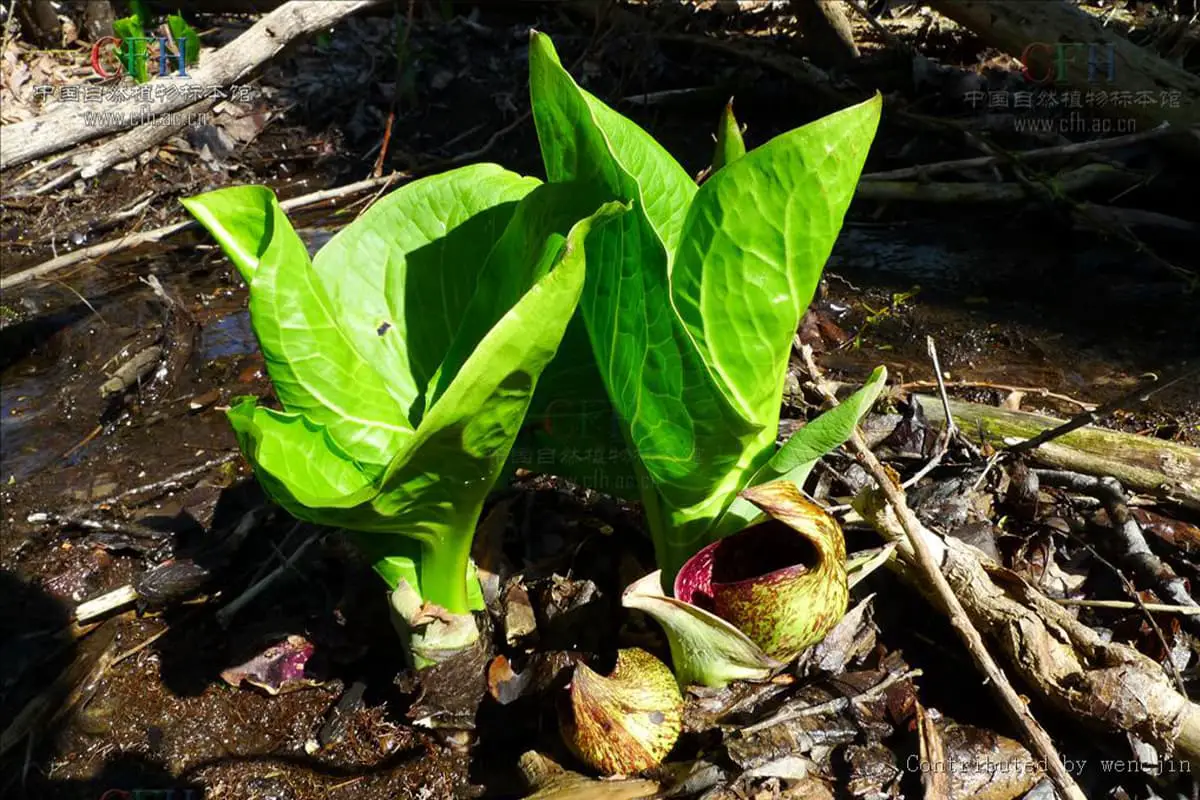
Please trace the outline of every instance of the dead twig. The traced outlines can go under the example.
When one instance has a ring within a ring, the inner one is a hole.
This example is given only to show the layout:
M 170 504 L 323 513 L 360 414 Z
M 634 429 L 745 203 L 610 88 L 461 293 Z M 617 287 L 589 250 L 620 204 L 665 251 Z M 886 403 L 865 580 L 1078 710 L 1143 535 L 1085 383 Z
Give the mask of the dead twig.
M 108 496 L 94 502 L 89 510 L 96 511 L 136 495 L 151 493 L 160 493 L 179 487 L 183 482 L 230 462 L 240 457 L 240 452 L 230 452 L 216 458 L 211 459 L 199 465 L 180 471 L 161 479 Z M 143 502 L 152 498 L 158 494 L 143 499 Z
M 81 603 L 76 607 L 74 616 L 77 623 L 81 624 L 133 603 L 139 598 L 139 594 L 131 584 L 127 584 L 116 589 Z
M 785 708 L 756 723 L 742 728 L 741 735 L 748 735 L 788 721 L 805 717 L 839 713 L 849 708 L 856 703 L 861 703 L 879 696 L 901 681 L 917 677 L 923 674 L 921 669 L 909 669 L 887 674 L 879 683 L 856 695 L 837 698 L 818 704 L 801 708 Z
M 133 233 L 59 256 L 35 266 L 0 279 L 0 291 L 7 291 L 34 280 L 41 280 L 53 273 L 82 262 L 98 259 L 134 248 L 145 244 L 159 242 L 181 232 L 200 228 L 199 223 L 193 220 L 187 220 L 152 230 Z M 412 177 L 405 173 L 394 173 L 378 178 L 371 178 L 340 187 L 322 190 L 281 202 L 281 206 L 285 211 L 303 208 L 373 189 L 399 177 Z
M 76 178 L 87 179 L 97 176 L 117 164 L 133 159 L 171 137 L 194 121 L 200 119 L 217 104 L 217 97 L 212 97 L 201 101 L 181 111 L 171 124 L 162 124 L 162 119 L 155 120 L 155 124 L 141 124 L 101 146 L 68 155 L 74 166 L 62 174 L 34 189 L 30 194 L 39 195 L 47 193 Z
M 861 0 L 844 0 L 847 4 L 865 20 L 880 36 L 888 46 L 898 53 L 903 54 L 908 54 L 912 51 L 910 47 L 881 23 L 875 14 L 871 12 Z
M 855 198 L 886 202 L 891 201 L 941 203 L 1011 203 L 1033 198 L 1047 202 L 1086 190 L 1102 188 L 1128 188 L 1142 179 L 1131 172 L 1115 168 L 1107 164 L 1092 163 L 1062 173 L 1054 177 L 1052 184 L 1057 194 L 1051 196 L 1042 185 L 1032 181 L 1020 179 L 995 183 L 979 181 L 943 181 L 937 182 L 876 180 L 869 182 L 860 182 L 855 191 Z
M 1065 800 L 1087 800 L 1085 795 L 1068 771 L 1052 740 L 1035 718 L 992 656 L 926 543 L 919 520 L 908 505 L 898 481 L 875 456 L 865 442 L 860 429 L 856 426 L 850 443 L 858 459 L 877 484 L 896 516 L 907 538 L 924 583 L 932 590 L 948 614 L 950 624 L 962 640 L 972 658 L 1015 725 L 1021 730 L 1033 751 L 1044 760 L 1047 772 Z M 805 345 L 800 352 L 815 384 L 830 403 L 836 406 L 838 401 L 825 385 L 822 374 L 814 362 L 811 347 Z
M 406 65 L 408 53 L 407 47 L 413 23 L 415 4 L 415 0 L 408 0 L 406 17 L 404 23 L 404 30 L 397 48 L 397 61 L 395 85 L 378 157 L 375 163 L 372 175 L 377 178 L 382 176 L 395 120 L 400 89 L 403 84 L 403 75 Z
M 1031 450 L 1082 427 L 1096 423 L 1102 418 L 1116 411 L 1146 402 L 1155 394 L 1200 374 L 1200 366 L 1183 372 L 1164 382 L 1159 382 L 1158 377 L 1153 376 L 1133 391 L 1077 415 L 1063 424 L 1030 438 L 1006 447 L 1007 451 L 1014 454 Z
M 163 536 L 162 532 L 151 529 L 112 520 L 106 520 L 55 512 L 36 512 L 28 515 L 27 522 L 34 524 L 56 524 L 63 527 L 99 532 L 110 532 L 123 534 L 136 538 L 159 538 Z
M 312 545 L 323 538 L 329 532 L 324 529 L 318 529 L 309 535 L 292 553 L 286 560 L 259 581 L 251 585 L 237 597 L 217 612 L 215 616 L 217 621 L 223 628 L 228 627 L 233 617 L 291 568 Z
M 1062 605 L 1068 606 L 1122 610 L 1134 610 L 1143 609 L 1150 612 L 1159 613 L 1167 613 L 1183 615 L 1200 615 L 1200 606 L 1184 606 L 1156 603 L 1150 603 L 1115 600 L 1094 600 L 1059 598 L 1055 601 Z
M 1078 400 L 1065 394 L 1052 392 L 1043 387 L 1026 387 L 994 383 L 986 381 L 965 381 L 950 381 L 943 384 L 946 388 L 975 388 L 1014 392 L 1067 402 L 1085 410 L 1091 410 L 1096 408 L 1096 404 Z M 901 390 L 908 391 L 915 389 L 924 389 L 937 387 L 938 383 L 934 381 L 911 381 L 900 385 Z
M 111 377 L 100 386 L 99 391 L 102 398 L 108 398 L 115 395 L 122 395 L 136 385 L 140 384 L 158 364 L 163 351 L 163 347 L 155 345 L 141 350 L 116 370 Z
M 934 340 L 931 336 L 927 336 L 927 350 L 933 364 L 936 380 L 946 419 L 946 424 L 939 436 L 934 455 L 920 470 L 902 484 L 902 488 L 908 488 L 916 484 L 940 464 L 948 452 L 951 442 L 958 438 L 958 428 L 954 422 L 945 385 L 943 381 L 943 375 Z M 978 450 L 971 446 L 973 455 L 979 456 Z
M 0 278 L 0 292 L 7 291 L 33 280 L 44 280 L 47 275 L 82 262 L 94 260 L 149 243 L 159 242 L 181 232 L 200 228 L 199 223 L 193 220 L 187 220 L 149 231 L 134 233 L 62 255 L 25 270 Z M 373 177 L 340 187 L 322 190 L 280 202 L 281 208 L 285 211 L 300 209 L 388 185 L 397 179 L 416 177 L 417 171 L 407 172 L 393 172 L 378 178 Z M 426 166 L 418 172 L 425 174 L 477 159 L 491 150 L 500 139 L 524 123 L 531 115 L 527 111 L 509 125 L 497 130 L 478 148 Z
M 380 4 L 381 0 L 356 0 L 352 2 L 287 2 L 262 17 L 251 28 L 208 58 L 191 73 L 191 83 L 198 86 L 225 87 L 245 78 L 279 53 L 294 39 L 327 28 L 346 17 Z M 156 99 L 148 105 L 137 99 L 114 103 L 102 120 L 96 120 L 72 107 L 63 108 L 27 121 L 5 126 L 5 136 L 0 139 L 0 169 L 8 169 L 67 148 L 133 127 L 143 113 L 155 116 L 180 111 L 192 104 L 193 97 L 180 93 Z
M 1011 669 L 1023 679 L 1024 685 L 1058 710 L 1111 733 L 1129 734 L 1156 747 L 1163 754 L 1191 762 L 1200 760 L 1200 706 L 1181 693 L 1160 664 L 1131 646 L 1100 635 L 1017 575 L 994 563 L 975 548 L 952 537 L 941 538 L 916 521 L 916 528 L 978 630 L 1004 654 Z M 895 542 L 901 558 L 888 565 L 938 606 L 940 599 L 915 567 L 916 556 L 907 533 L 879 488 L 862 490 L 855 498 L 854 509 L 889 541 Z
M 1165 653 L 1170 653 L 1171 647 L 1161 627 L 1141 599 L 1136 587 L 1117 566 L 1108 561 L 1090 544 L 1084 541 L 1074 534 L 1070 534 L 1075 541 L 1085 547 L 1092 556 L 1118 578 L 1127 594 L 1133 598 L 1132 603 L 1140 612 L 1158 639 Z M 1169 656 L 1164 659 L 1166 667 L 1173 679 L 1180 693 L 1186 694 L 1187 690 L 1186 685 L 1178 668 L 1173 659 Z M 1184 622 L 1191 621 L 1185 618 Z
M 929 175 L 988 167 L 1014 159 L 1021 161 L 1058 157 L 1065 157 L 1116 148 L 1164 136 L 1174 131 L 1164 122 L 1149 130 L 1097 140 L 1060 145 L 1003 155 L 995 155 L 938 162 L 893 170 L 866 174 L 862 176 L 861 181 L 888 181 L 924 178 Z

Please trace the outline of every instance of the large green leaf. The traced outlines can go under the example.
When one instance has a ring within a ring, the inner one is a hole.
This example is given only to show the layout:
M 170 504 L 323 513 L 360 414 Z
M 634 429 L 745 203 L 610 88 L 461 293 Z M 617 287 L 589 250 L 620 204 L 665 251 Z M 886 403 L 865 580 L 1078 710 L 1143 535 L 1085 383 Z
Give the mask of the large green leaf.
M 113 20 L 113 28 L 115 36 L 120 39 L 119 58 L 126 73 L 140 84 L 149 81 L 147 62 L 148 50 L 143 26 L 144 20 L 136 13 L 129 17 Z
M 596 234 L 588 246 L 588 280 L 580 306 L 600 376 L 640 464 L 670 509 L 686 509 L 709 501 L 714 477 L 734 471 L 749 439 L 760 432 L 733 411 L 711 379 L 702 360 L 670 306 L 668 246 L 677 240 L 679 223 L 696 188 L 687 175 L 648 134 L 580 89 L 561 65 L 547 37 L 536 33 L 531 43 L 530 68 L 534 118 L 551 182 L 574 182 L 600 199 L 619 199 L 633 203 L 633 211 Z
M 879 120 L 881 101 L 879 96 L 779 136 L 725 166 L 703 184 L 689 209 L 672 275 L 672 299 L 682 321 L 740 414 L 760 425 L 773 426 L 778 420 L 780 401 L 793 335 L 816 289 L 823 268 L 839 232 Z
M 469 166 L 413 182 L 388 195 L 330 240 L 314 259 L 314 268 L 328 288 L 335 312 L 362 349 L 363 359 L 388 371 L 388 379 L 413 428 L 417 425 L 428 399 L 426 395 L 456 336 L 490 253 L 517 209 L 517 203 L 540 184 L 536 179 L 517 175 L 491 163 Z
M 254 207 L 247 194 L 227 196 L 228 219 L 209 195 L 189 204 L 207 217 L 233 220 L 250 215 L 250 225 L 216 227 L 251 283 L 252 318 L 264 350 L 281 342 L 282 356 L 272 373 L 281 397 L 294 386 L 277 378 L 311 362 L 345 380 L 346 395 L 359 401 L 373 379 L 391 395 L 425 390 L 412 374 L 421 359 L 446 380 L 445 388 L 406 436 L 390 443 L 384 468 L 359 457 L 336 433 L 348 423 L 337 415 L 305 407 L 274 411 L 243 400 L 230 410 L 230 420 L 265 489 L 296 517 L 372 535 L 378 540 L 367 546 L 384 578 L 415 576 L 420 595 L 456 614 L 471 607 L 466 581 L 471 540 L 482 505 L 501 469 L 524 418 L 541 371 L 556 352 L 583 289 L 586 259 L 583 243 L 593 224 L 623 212 L 621 204 L 611 203 L 572 227 L 562 217 L 538 212 L 546 203 L 543 195 L 526 197 L 508 214 L 506 229 L 481 228 L 480 218 L 494 226 L 493 211 L 509 200 L 465 214 L 498 175 L 498 168 L 460 170 L 430 179 L 411 194 L 408 206 L 391 202 L 372 218 L 365 215 L 321 251 L 312 266 L 270 191 L 253 198 L 273 209 L 269 224 L 260 223 L 245 209 Z M 435 280 L 418 269 L 469 272 L 452 258 L 475 258 L 474 279 L 487 263 L 518 280 L 498 302 L 475 302 L 447 279 Z M 478 335 L 465 335 L 471 346 L 462 361 L 446 367 L 469 308 L 484 309 L 494 317 Z M 281 297 L 322 310 L 325 331 L 290 323 Z M 388 542 L 397 534 L 420 544 L 420 559 Z M 356 360 L 370 368 L 352 380 L 336 360 Z M 397 342 L 383 349 L 376 344 L 395 329 Z M 474 239 L 475 253 L 462 241 L 451 241 L 464 234 Z M 399 403 L 395 403 L 398 426 L 408 426 Z M 361 321 L 386 313 L 379 327 Z M 266 246 L 252 241 L 256 231 L 268 238 Z M 429 291 L 424 298 L 413 293 L 414 284 Z M 448 325 L 438 312 L 455 315 Z
M 576 193 L 593 201 L 617 198 L 636 202 L 642 225 L 648 228 L 647 237 L 666 271 L 696 186 L 683 169 L 649 134 L 575 85 L 564 72 L 548 36 L 535 32 L 531 40 L 531 95 L 547 173 L 554 183 L 575 182 Z M 512 466 L 527 466 L 571 478 L 592 487 L 633 499 L 639 495 L 627 437 L 621 433 L 620 415 L 610 401 L 582 318 L 576 319 L 569 328 L 558 357 L 548 368 L 545 380 L 531 407 L 531 425 L 521 444 L 523 458 Z M 570 133 L 571 121 L 561 119 L 560 109 L 567 107 L 594 119 L 605 142 L 603 161 L 594 160 L 596 142 L 579 142 Z M 608 228 L 608 235 L 622 242 L 626 236 Z M 556 132 L 566 122 L 565 138 L 556 138 Z M 619 152 L 622 161 L 615 171 L 612 163 Z
M 723 165 L 698 191 L 682 169 L 647 133 L 579 87 L 564 69 L 547 37 L 535 33 L 530 44 L 530 80 L 535 122 L 550 182 L 572 182 L 594 202 L 617 199 L 632 203 L 632 211 L 588 241 L 588 279 L 580 304 L 596 369 L 634 457 L 631 466 L 638 479 L 660 566 L 669 577 L 684 560 L 719 533 L 716 523 L 772 455 L 789 346 L 841 224 L 878 121 L 878 98 L 780 137 Z M 584 363 L 572 345 L 571 359 Z
M 499 237 L 491 237 L 495 243 L 475 278 L 473 296 L 465 308 L 459 311 L 460 325 L 438 376 L 432 399 L 441 396 L 461 365 L 487 331 L 516 303 L 527 288 L 541 278 L 552 264 L 570 227 L 596 210 L 597 205 L 570 184 L 544 184 L 534 189 L 517 208 L 511 222 Z
M 640 499 L 630 450 L 618 416 L 608 399 L 606 387 L 593 358 L 591 345 L 582 316 L 577 314 L 568 327 L 558 354 L 544 372 L 530 407 L 527 426 L 514 448 L 512 466 L 555 474 L 591 488 L 633 501 Z
M 251 319 L 275 389 L 284 409 L 325 428 L 329 436 L 356 461 L 382 469 L 413 432 L 424 409 L 426 384 L 442 363 L 490 249 L 510 219 L 518 201 L 539 183 L 485 163 L 413 182 L 388 195 L 330 241 L 310 264 L 306 249 L 269 188 L 253 186 L 232 187 L 182 201 L 218 240 L 251 287 Z
M 184 201 L 206 227 L 216 219 L 220 226 L 210 229 L 218 239 L 236 243 L 230 254 L 244 276 L 249 275 L 251 320 L 277 395 L 286 412 L 303 415 L 309 423 L 319 426 L 353 459 L 381 470 L 391 454 L 413 433 L 406 416 L 407 409 L 384 375 L 361 354 L 361 345 L 345 327 L 346 319 L 337 313 L 323 282 L 312 268 L 305 244 L 295 232 L 272 192 L 262 187 L 234 187 Z M 264 219 L 256 221 L 250 213 L 257 201 Z M 263 240 L 254 244 L 252 237 L 262 232 Z M 244 228 L 236 227 L 249 216 L 249 222 Z
M 178 50 L 178 54 L 183 56 L 185 64 L 189 67 L 199 62 L 200 41 L 198 33 L 180 14 L 168 15 L 167 21 L 169 30 Z

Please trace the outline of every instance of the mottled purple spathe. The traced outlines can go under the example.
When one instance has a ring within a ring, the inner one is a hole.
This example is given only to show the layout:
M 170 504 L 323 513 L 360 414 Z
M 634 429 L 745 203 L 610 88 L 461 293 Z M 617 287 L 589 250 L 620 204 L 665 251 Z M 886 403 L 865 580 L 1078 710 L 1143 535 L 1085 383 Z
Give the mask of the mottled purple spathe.
M 674 597 L 685 602 L 712 611 L 713 607 L 712 577 L 714 560 L 717 549 L 725 540 L 720 540 L 705 547 L 686 562 L 677 574 L 674 585 Z
M 820 508 L 804 499 L 792 484 L 781 481 L 754 488 L 745 496 L 774 518 L 710 544 L 686 562 L 675 578 L 675 598 L 706 610 L 733 624 L 773 658 L 789 661 L 803 649 L 821 640 L 844 613 L 848 602 L 844 541 L 836 522 Z

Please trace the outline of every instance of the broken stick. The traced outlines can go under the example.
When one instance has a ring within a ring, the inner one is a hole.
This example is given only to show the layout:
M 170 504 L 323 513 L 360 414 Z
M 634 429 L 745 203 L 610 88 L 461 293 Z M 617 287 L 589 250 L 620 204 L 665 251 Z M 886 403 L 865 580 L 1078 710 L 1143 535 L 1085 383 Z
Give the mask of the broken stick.
M 379 4 L 383 0 L 354 0 L 350 2 L 326 2 L 311 0 L 293 0 L 272 11 L 235 40 L 206 58 L 204 62 L 190 73 L 192 85 L 210 87 L 215 91 L 243 80 L 295 39 L 327 28 L 345 17 Z M 195 102 L 191 94 L 178 92 L 157 98 L 149 104 L 134 100 L 114 104 L 100 121 L 83 115 L 74 107 L 66 107 L 28 121 L 6 126 L 4 136 L 0 138 L 0 170 L 14 167 L 100 137 L 127 130 L 149 115 L 154 116 L 180 111 Z

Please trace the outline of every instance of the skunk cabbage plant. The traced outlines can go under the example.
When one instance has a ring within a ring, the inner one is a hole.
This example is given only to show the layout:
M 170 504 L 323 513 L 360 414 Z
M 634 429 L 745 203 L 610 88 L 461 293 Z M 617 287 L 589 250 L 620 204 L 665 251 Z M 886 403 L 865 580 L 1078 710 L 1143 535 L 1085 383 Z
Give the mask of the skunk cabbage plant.
M 586 254 L 588 275 L 579 306 L 584 336 L 567 339 L 549 371 L 545 393 L 569 399 L 585 388 L 606 398 L 628 450 L 663 576 L 679 597 L 678 573 L 705 547 L 774 518 L 790 526 L 797 537 L 834 536 L 826 551 L 845 555 L 840 532 L 832 518 L 814 522 L 806 516 L 816 508 L 787 506 L 818 459 L 847 439 L 886 381 L 881 368 L 851 401 L 807 425 L 779 449 L 776 443 L 782 396 L 795 332 L 812 298 L 850 202 L 880 118 L 880 96 L 832 114 L 746 151 L 730 108 L 723 117 L 712 171 L 700 186 L 649 134 L 578 86 L 562 66 L 549 38 L 535 31 L 531 40 L 530 75 L 533 114 L 549 182 L 574 184 L 592 203 L 627 202 L 632 210 L 590 234 Z M 844 563 L 827 578 L 840 581 L 843 590 L 813 594 L 825 607 L 808 609 L 827 624 L 812 626 L 794 602 L 780 618 L 747 625 L 764 634 L 754 642 L 758 668 L 795 655 L 796 649 L 820 639 L 846 610 Z M 677 676 L 716 684 L 740 675 L 733 669 L 680 665 L 680 656 L 721 650 L 712 640 L 679 649 L 674 644 L 692 622 L 671 622 L 659 616 L 672 638 Z M 771 503 L 741 493 L 764 484 L 774 484 Z M 701 628 L 717 625 L 711 611 L 687 604 L 703 618 Z M 772 630 L 782 625 L 805 625 L 811 630 L 792 635 Z M 690 575 L 684 584 L 708 586 L 711 580 Z M 801 573 L 815 571 L 819 564 L 797 565 Z M 795 591 L 795 585 L 786 581 L 775 590 Z M 644 584 L 633 595 L 655 593 Z
M 240 445 L 266 492 L 297 518 L 351 531 L 393 590 L 393 604 L 407 624 L 422 616 L 426 628 L 406 627 L 418 667 L 472 643 L 478 635 L 469 612 L 479 606 L 478 582 L 470 571 L 470 547 L 484 500 L 503 468 L 543 368 L 553 358 L 580 296 L 585 274 L 584 241 L 590 229 L 624 210 L 618 202 L 581 207 L 582 195 L 569 186 L 547 184 L 483 163 L 416 181 L 389 194 L 335 236 L 312 259 L 271 190 L 259 186 L 233 187 L 186 199 L 184 205 L 216 239 L 250 288 L 250 318 L 282 409 L 266 407 L 252 397 L 238 399 L 227 413 Z

